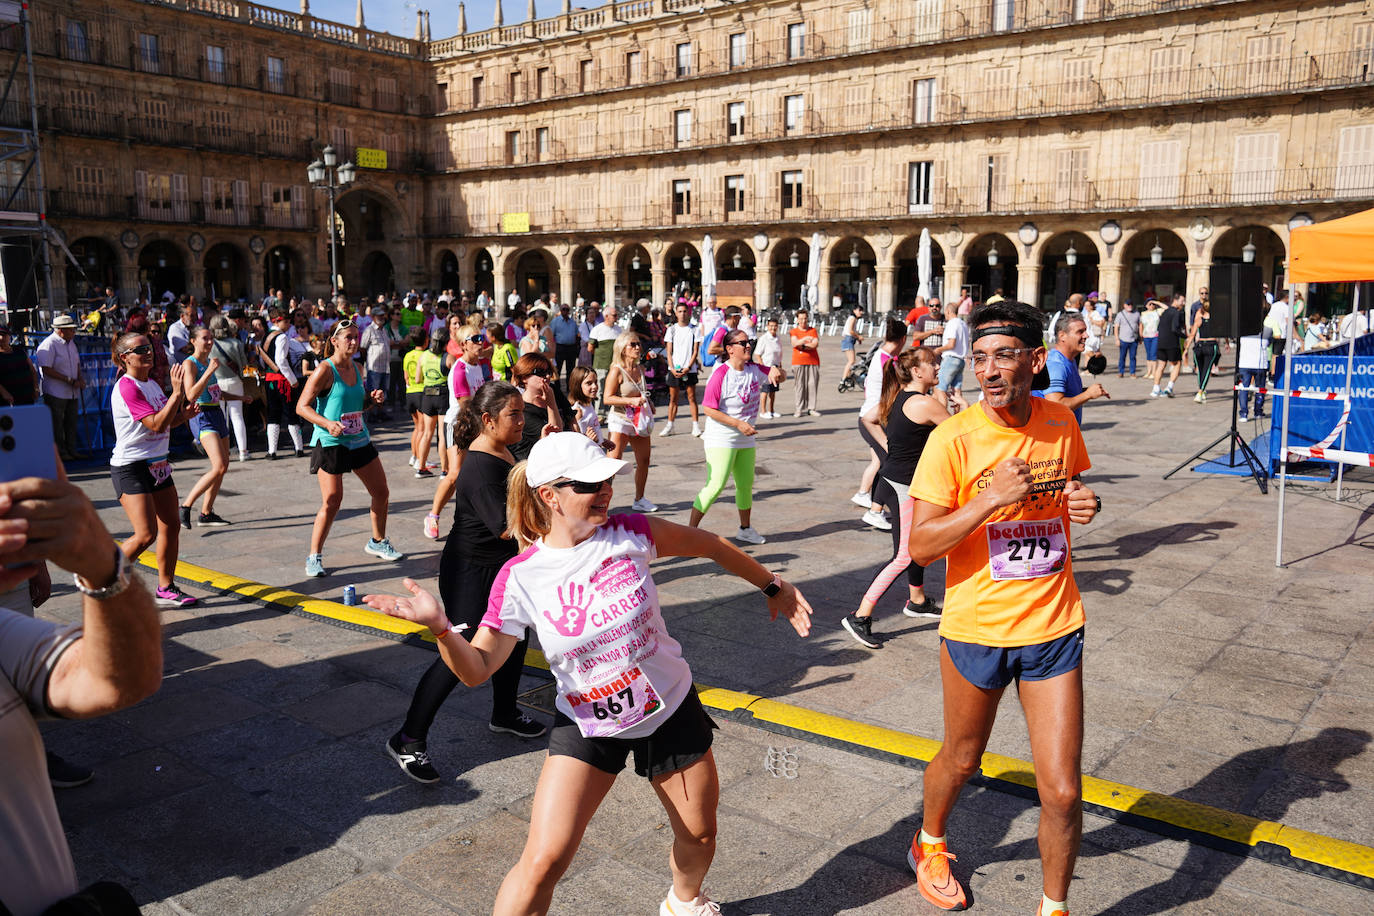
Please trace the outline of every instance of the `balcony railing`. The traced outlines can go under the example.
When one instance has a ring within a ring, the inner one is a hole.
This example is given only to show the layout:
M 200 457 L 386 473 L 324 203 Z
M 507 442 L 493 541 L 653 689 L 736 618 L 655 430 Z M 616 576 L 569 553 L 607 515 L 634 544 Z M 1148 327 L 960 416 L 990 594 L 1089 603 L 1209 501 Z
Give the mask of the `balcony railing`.
M 40 110 L 40 127 L 74 135 L 168 146 L 180 146 L 232 153 L 295 159 L 309 161 L 314 155 L 310 140 L 248 133 L 232 126 L 247 121 L 231 119 L 229 129 L 219 126 L 200 125 L 170 117 L 129 116 L 105 107 L 99 109 L 85 108 L 55 107 Z
M 137 196 L 58 189 L 48 192 L 48 214 L 55 218 L 77 218 L 182 224 L 237 226 L 243 228 L 282 228 L 313 231 L 318 228 L 316 213 L 311 209 L 292 211 L 245 205 L 228 208 L 208 206 L 203 201 L 140 201 Z
M 576 123 L 568 120 L 551 123 L 550 156 L 536 157 L 527 153 L 512 159 L 502 147 L 484 145 L 453 150 L 458 170 L 668 152 L 685 148 L 704 148 L 742 142 L 777 141 L 999 120 L 1037 118 L 1274 94 L 1305 93 L 1374 84 L 1374 58 L 1369 53 L 1337 52 L 1274 62 L 1258 69 L 1252 64 L 1196 67 L 1163 75 L 1151 74 L 1068 83 L 1058 82 L 988 89 L 937 89 L 933 105 L 918 114 L 911 99 L 883 99 L 819 108 L 807 108 L 791 127 L 782 107 L 782 95 L 776 95 L 763 105 L 747 102 L 743 133 L 732 134 L 724 102 L 697 107 L 690 142 L 678 143 L 670 127 L 637 127 L 627 131 L 596 131 L 591 137 L 575 140 L 558 136 L 559 127 Z M 532 118 L 530 128 L 547 126 Z
M 1068 186 L 1055 182 L 1018 181 L 995 187 L 990 201 L 986 185 L 940 186 L 931 189 L 928 201 L 908 202 L 901 188 L 849 193 L 804 187 L 800 206 L 784 208 L 776 187 L 763 195 L 747 193 L 740 207 L 718 189 L 712 193 L 696 190 L 689 213 L 675 213 L 671 199 L 651 204 L 582 210 L 571 207 L 531 213 L 532 231 L 561 232 L 576 230 L 615 231 L 804 222 L 910 219 L 934 220 L 982 215 L 1011 216 L 1065 213 L 1092 213 L 1306 204 L 1344 200 L 1359 201 L 1374 196 L 1374 165 L 1181 175 L 1166 194 L 1157 180 L 1136 178 L 1090 181 Z M 425 234 L 439 236 L 498 235 L 500 207 L 485 212 L 425 221 Z

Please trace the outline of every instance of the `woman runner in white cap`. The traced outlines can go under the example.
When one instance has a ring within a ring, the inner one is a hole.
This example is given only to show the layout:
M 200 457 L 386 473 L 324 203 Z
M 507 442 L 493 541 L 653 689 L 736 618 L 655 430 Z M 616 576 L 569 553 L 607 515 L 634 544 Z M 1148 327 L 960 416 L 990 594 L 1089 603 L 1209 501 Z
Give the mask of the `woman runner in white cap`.
M 636 772 L 649 779 L 667 811 L 675 835 L 670 861 L 674 884 L 658 909 L 660 916 L 708 916 L 721 912 L 701 888 L 714 853 L 719 784 L 711 749 L 713 724 L 697 697 L 679 645 L 666 631 L 649 563 L 660 556 L 704 556 L 765 592 L 771 616 L 785 615 L 802 637 L 810 632 L 811 608 L 797 590 L 723 539 L 704 531 L 637 514 L 609 516 L 613 476 L 626 466 L 579 433 L 562 432 L 545 437 L 510 474 L 507 519 L 524 550 L 505 565 L 493 584 L 487 612 L 471 644 L 457 635 L 437 600 L 411 579 L 404 580 L 410 597 L 370 595 L 363 599 L 372 608 L 425 625 L 435 634 L 443 659 L 466 685 L 481 684 L 506 661 L 527 626 L 535 628 L 555 679 L 557 713 L 533 805 L 529 838 L 520 860 L 504 880 L 493 908 L 496 914 L 548 913 L 556 883 L 573 859 L 588 824 L 633 750 Z

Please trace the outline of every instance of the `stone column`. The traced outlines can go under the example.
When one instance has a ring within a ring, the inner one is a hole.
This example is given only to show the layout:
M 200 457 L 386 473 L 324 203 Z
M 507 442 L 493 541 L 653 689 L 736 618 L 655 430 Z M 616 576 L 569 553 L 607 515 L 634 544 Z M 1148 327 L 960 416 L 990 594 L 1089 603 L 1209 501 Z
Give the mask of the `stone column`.
M 572 265 L 559 265 L 559 277 L 560 287 L 559 291 L 560 303 L 573 304 L 574 298 L 575 273 Z
M 475 267 L 472 256 L 466 253 L 463 257 L 458 259 L 459 288 L 457 292 L 461 297 L 461 292 L 465 291 L 469 293 L 471 301 L 475 303 L 479 291 L 475 289 L 476 282 Z
M 652 279 L 652 303 L 656 304 L 664 301 L 667 295 L 668 272 L 665 263 L 661 265 L 657 264 L 651 268 Z M 632 302 L 625 303 L 626 308 L 634 306 Z
M 1098 271 L 1099 275 L 1098 288 L 1101 294 L 1110 300 L 1115 308 L 1119 308 L 1121 304 L 1127 297 L 1128 291 L 1122 287 L 1123 271 L 1119 264 L 1099 264 Z M 1143 303 L 1134 303 L 1138 310 L 1143 310 Z
M 492 279 L 493 287 L 492 294 L 496 310 L 496 314 L 504 318 L 510 315 L 507 305 L 507 299 L 510 291 L 506 282 L 506 273 L 503 267 L 499 264 L 497 259 L 493 257 L 493 266 Z
M 755 287 L 754 292 L 756 310 L 761 311 L 773 308 L 774 267 L 766 261 L 761 261 L 756 265 L 754 280 Z
M 962 262 L 947 260 L 945 264 L 944 275 L 944 290 L 935 290 L 943 302 L 958 301 L 960 289 L 965 284 L 965 268 Z
M 1210 269 L 1212 265 L 1210 261 L 1190 261 L 1187 265 L 1187 286 L 1186 293 L 1188 305 L 1197 300 L 1200 289 L 1208 285 L 1210 281 Z
M 823 251 L 821 255 L 823 259 L 819 270 L 817 304 L 815 310 L 817 314 L 828 315 L 832 310 L 832 269 L 830 264 L 828 251 Z
M 206 287 L 206 273 L 202 263 L 194 263 L 187 269 L 187 292 L 196 296 L 199 302 L 211 297 L 211 293 Z M 199 259 L 198 253 L 195 257 Z
M 1017 292 L 1016 297 L 1019 301 L 1038 306 L 1040 271 L 1040 266 L 1036 264 L 1027 264 L 1018 262 L 1017 269 Z
M 896 306 L 895 297 L 895 279 L 896 267 L 888 265 L 878 265 L 876 271 L 876 303 L 873 311 L 879 314 L 893 310 Z
M 615 304 L 615 289 L 618 282 L 618 271 L 608 259 L 603 273 L 604 277 L 604 284 L 603 297 L 601 301 L 603 309 L 609 305 Z

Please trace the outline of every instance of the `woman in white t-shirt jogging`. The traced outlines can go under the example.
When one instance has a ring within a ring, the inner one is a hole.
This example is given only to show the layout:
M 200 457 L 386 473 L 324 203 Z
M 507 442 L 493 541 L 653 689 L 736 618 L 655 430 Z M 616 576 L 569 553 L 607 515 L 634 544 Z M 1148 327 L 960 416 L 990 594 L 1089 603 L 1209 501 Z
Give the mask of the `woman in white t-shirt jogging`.
M 120 544 L 127 559 L 132 563 L 156 540 L 158 577 L 155 599 L 160 608 L 196 605 L 196 599 L 182 592 L 173 579 L 179 552 L 179 504 L 168 457 L 170 430 L 199 413 L 193 399 L 188 399 L 185 381 L 189 371 L 185 362 L 171 366 L 171 396 L 166 395 L 160 385 L 148 378 L 154 364 L 153 345 L 147 336 L 138 333 L 126 333 L 116 336 L 112 349 L 112 362 L 123 371 L 110 392 L 116 442 L 110 458 L 110 472 L 115 494 L 131 523 L 134 532 Z
M 766 369 L 751 360 L 753 345 L 746 332 L 737 328 L 728 332 L 722 340 L 726 359 L 712 370 L 702 402 L 708 421 L 702 437 L 709 474 L 707 482 L 694 500 L 689 523 L 690 527 L 697 527 L 730 478 L 734 480 L 736 505 L 739 516 L 739 531 L 733 536 L 736 540 L 756 545 L 765 543 L 765 539 L 751 526 L 752 496 L 756 456 L 755 421 L 759 414 L 764 383 L 779 384 L 786 376 L 780 367 Z
M 874 355 L 867 369 L 864 388 L 864 398 L 859 411 L 858 430 L 870 452 L 870 460 L 861 475 L 860 488 L 851 498 L 851 502 L 866 509 L 862 522 L 880 530 L 892 530 L 892 524 L 883 511 L 895 506 L 901 494 L 894 493 L 879 476 L 880 465 L 887 460 L 887 451 L 862 420 L 881 402 L 885 366 L 905 347 L 908 329 L 905 323 L 895 318 L 888 318 L 884 330 L 884 342 Z
M 627 463 L 610 457 L 580 433 L 548 435 L 510 475 L 507 520 L 524 550 L 504 566 L 493 585 L 486 615 L 470 643 L 458 636 L 435 597 L 407 578 L 408 597 L 369 595 L 363 601 L 374 609 L 425 625 L 435 634 L 442 657 L 466 685 L 479 685 L 505 662 L 527 627 L 534 627 L 556 683 L 556 716 L 532 808 L 530 832 L 522 856 L 503 882 L 492 911 L 497 914 L 548 913 L 556 883 L 572 861 L 587 826 L 633 750 L 636 772 L 649 779 L 667 811 L 674 835 L 670 864 L 674 883 L 659 909 L 660 916 L 707 916 L 720 910 L 701 889 L 714 854 L 719 783 L 711 748 L 713 723 L 700 704 L 679 645 L 666 630 L 649 564 L 660 556 L 706 557 L 765 592 L 771 617 L 786 616 L 802 637 L 810 632 L 811 607 L 797 590 L 725 540 L 704 531 L 637 514 L 609 516 L 613 478 Z

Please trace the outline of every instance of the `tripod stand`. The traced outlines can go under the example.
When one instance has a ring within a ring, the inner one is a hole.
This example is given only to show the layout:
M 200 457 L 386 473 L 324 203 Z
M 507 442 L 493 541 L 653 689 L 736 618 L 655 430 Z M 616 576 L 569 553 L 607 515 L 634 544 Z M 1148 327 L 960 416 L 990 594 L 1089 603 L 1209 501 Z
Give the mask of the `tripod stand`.
M 1229 440 L 1229 457 L 1227 467 L 1233 468 L 1242 467 L 1237 462 L 1237 447 L 1241 451 L 1245 466 L 1247 466 L 1261 493 L 1267 495 L 1269 475 L 1263 464 L 1240 433 L 1238 427 L 1238 393 L 1235 389 L 1240 377 L 1238 368 L 1233 381 L 1231 394 L 1232 406 L 1230 426 L 1228 430 L 1165 474 L 1162 479 L 1167 479 L 1206 454 L 1223 442 Z M 1235 338 L 1237 358 L 1238 363 L 1240 359 L 1240 340 Z

